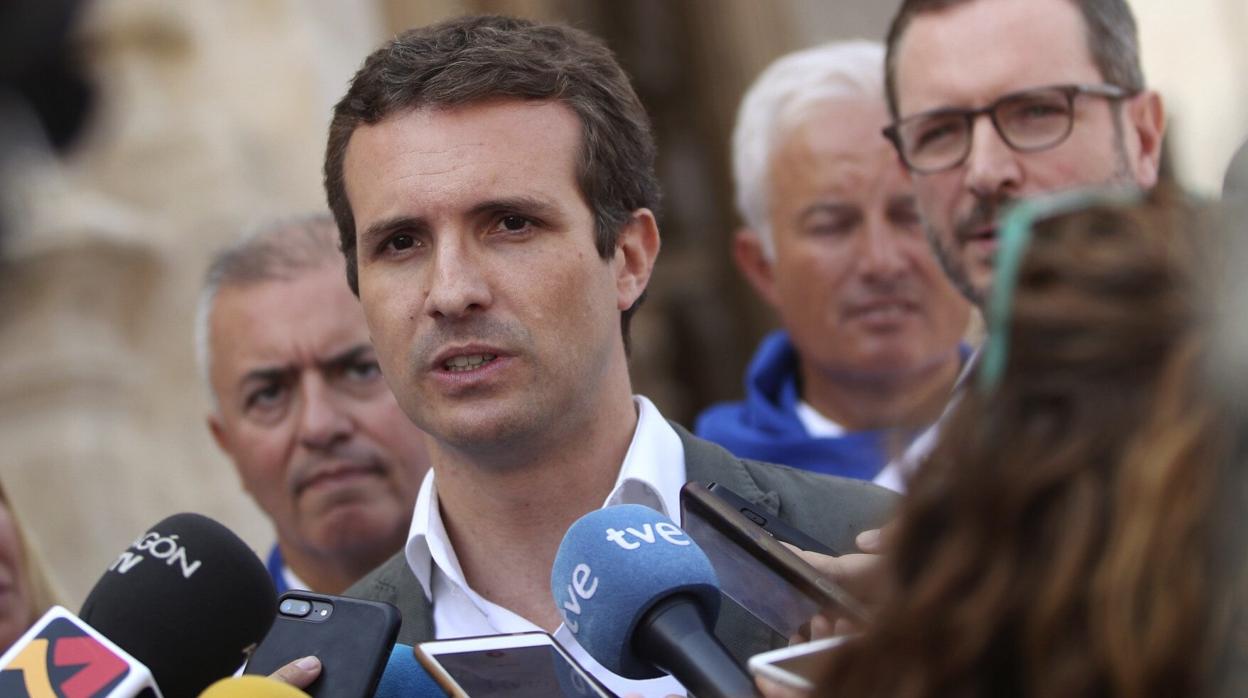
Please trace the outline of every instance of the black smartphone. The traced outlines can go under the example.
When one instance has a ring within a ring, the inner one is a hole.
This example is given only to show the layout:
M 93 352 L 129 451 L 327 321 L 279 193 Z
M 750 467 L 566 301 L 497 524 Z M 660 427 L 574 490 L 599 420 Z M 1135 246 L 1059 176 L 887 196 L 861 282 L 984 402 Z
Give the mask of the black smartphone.
M 761 527 L 776 539 L 804 550 L 837 557 L 843 553 L 834 549 L 755 505 L 726 487 L 714 482 L 706 484 L 706 490 L 720 498 L 737 510 L 751 522 Z
M 682 528 L 707 555 L 715 570 L 722 592 L 779 634 L 788 637 L 798 633 L 815 614 L 828 607 L 834 607 L 848 617 L 861 620 L 866 615 L 861 604 L 838 585 L 782 544 L 769 530 L 724 499 L 722 486 L 716 494 L 703 484 L 691 482 L 683 486 L 680 494 Z M 790 527 L 787 536 L 799 541 L 810 536 Z M 767 522 L 774 528 L 779 520 L 767 516 Z
M 615 694 L 604 687 L 576 662 L 547 632 L 527 632 L 514 634 L 461 638 L 420 643 L 414 650 L 418 660 L 445 691 L 454 698 L 615 698 Z
M 368 698 L 374 694 L 396 639 L 401 620 L 400 612 L 392 604 L 302 591 L 290 591 L 279 597 L 278 614 L 269 632 L 256 648 L 246 666 L 244 674 L 267 675 L 296 659 L 312 654 L 322 661 L 322 675 L 305 691 L 317 698 Z

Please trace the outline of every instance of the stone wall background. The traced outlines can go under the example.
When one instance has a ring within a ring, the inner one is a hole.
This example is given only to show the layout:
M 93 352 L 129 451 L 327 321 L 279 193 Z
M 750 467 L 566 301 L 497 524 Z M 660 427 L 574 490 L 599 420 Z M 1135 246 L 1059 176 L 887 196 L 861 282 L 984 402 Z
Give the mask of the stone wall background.
M 634 383 L 670 416 L 687 422 L 703 405 L 738 395 L 744 362 L 771 321 L 730 265 L 726 240 L 735 223 L 726 144 L 740 93 L 761 68 L 779 54 L 828 39 L 882 36 L 897 0 L 225 0 L 173 3 L 157 0 L 100 0 L 83 15 L 77 42 L 99 90 L 93 124 L 66 160 L 55 162 L 35 147 L 9 180 L 11 229 L 0 295 L 0 475 L 74 608 L 115 554 L 148 525 L 175 511 L 198 510 L 227 524 L 260 551 L 268 547 L 272 533 L 207 435 L 204 419 L 209 404 L 196 372 L 191 336 L 197 286 L 210 254 L 256 219 L 323 208 L 320 169 L 329 110 L 363 57 L 380 41 L 401 29 L 465 12 L 497 12 L 569 21 L 607 38 L 633 76 L 656 124 L 666 199 L 661 221 L 665 246 L 647 306 L 635 319 Z M 1248 133 L 1248 94 L 1234 78 L 1248 73 L 1248 58 L 1234 40 L 1248 31 L 1248 11 L 1241 0 L 1137 0 L 1149 73 L 1171 100 L 1176 169 L 1181 179 L 1205 194 L 1215 191 L 1233 145 Z

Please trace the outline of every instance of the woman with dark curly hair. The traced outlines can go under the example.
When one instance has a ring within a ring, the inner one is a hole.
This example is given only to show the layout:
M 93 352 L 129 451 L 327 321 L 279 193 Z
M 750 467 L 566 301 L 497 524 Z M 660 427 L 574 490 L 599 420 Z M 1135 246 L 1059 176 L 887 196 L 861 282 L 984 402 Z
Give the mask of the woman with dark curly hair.
M 1044 208 L 1070 208 L 1069 202 L 1023 204 L 1003 226 L 987 345 L 977 374 L 946 423 L 940 443 L 912 481 L 890 548 L 888 589 L 870 627 L 838 648 L 819 694 L 900 698 L 957 697 L 1210 696 L 1232 660 L 1243 656 L 1238 618 L 1243 540 L 1233 537 L 1244 514 L 1245 490 L 1233 421 L 1207 380 L 1208 316 L 1205 282 L 1214 274 L 1206 216 L 1164 192 L 1134 203 L 1104 203 L 1045 218 Z

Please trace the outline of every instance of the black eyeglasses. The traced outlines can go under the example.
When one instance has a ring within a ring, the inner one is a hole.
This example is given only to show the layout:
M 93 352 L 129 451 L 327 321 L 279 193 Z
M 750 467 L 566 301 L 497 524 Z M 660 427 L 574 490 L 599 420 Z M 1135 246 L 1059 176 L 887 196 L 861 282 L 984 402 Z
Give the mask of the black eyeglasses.
M 944 108 L 917 114 L 898 121 L 883 130 L 884 135 L 893 143 L 907 167 L 916 172 L 930 174 L 954 168 L 963 163 L 970 153 L 974 121 L 981 115 L 988 115 L 995 129 L 1005 143 L 1016 151 L 1033 152 L 1055 147 L 1070 135 L 1074 122 L 1074 101 L 1078 95 L 1090 95 L 1112 100 L 1128 99 L 1138 93 L 1117 86 L 1106 85 L 1066 85 L 1042 87 L 1008 94 L 979 109 Z

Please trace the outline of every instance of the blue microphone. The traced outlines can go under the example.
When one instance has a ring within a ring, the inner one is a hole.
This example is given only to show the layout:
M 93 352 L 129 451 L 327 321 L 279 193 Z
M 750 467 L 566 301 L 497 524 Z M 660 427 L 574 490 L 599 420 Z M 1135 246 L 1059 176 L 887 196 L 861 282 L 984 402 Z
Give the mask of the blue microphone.
M 394 646 L 373 698 L 445 698 L 446 693 L 417 661 L 412 646 L 399 643 Z
M 584 649 L 608 670 L 630 679 L 650 679 L 669 673 L 698 696 L 732 698 L 757 695 L 752 680 L 712 632 L 719 610 L 721 597 L 713 567 L 703 551 L 675 524 L 649 507 L 624 504 L 591 512 L 574 523 L 563 537 L 552 571 L 552 593 L 566 625 Z

